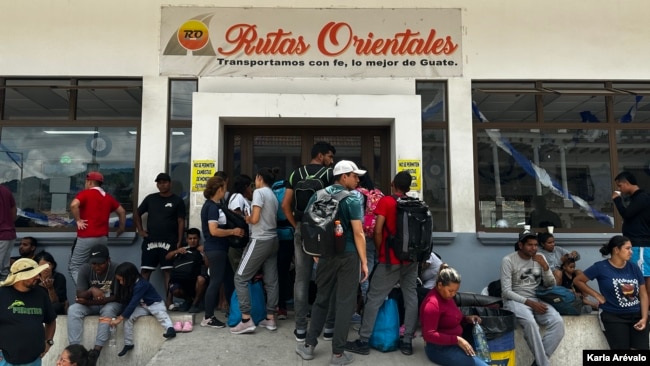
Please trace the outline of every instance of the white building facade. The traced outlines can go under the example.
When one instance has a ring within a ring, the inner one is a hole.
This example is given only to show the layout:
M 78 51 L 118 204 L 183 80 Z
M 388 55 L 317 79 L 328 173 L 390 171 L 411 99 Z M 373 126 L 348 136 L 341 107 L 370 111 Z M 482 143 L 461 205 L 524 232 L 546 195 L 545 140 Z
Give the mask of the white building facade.
M 533 200 L 540 196 L 560 219 L 554 226 L 559 245 L 583 252 L 583 268 L 598 258 L 597 247 L 620 230 L 621 221 L 611 203 L 614 175 L 623 170 L 633 171 L 642 186 L 650 187 L 650 52 L 646 46 L 650 28 L 645 18 L 650 10 L 648 1 L 470 1 L 333 1 L 316 9 L 310 1 L 276 1 L 263 7 L 245 1 L 141 2 L 118 0 L 106 3 L 75 1 L 26 1 L 0 4 L 0 183 L 11 188 L 20 209 L 19 236 L 34 235 L 62 256 L 75 234 L 68 207 L 88 171 L 99 170 L 106 176 L 106 188 L 131 212 L 147 194 L 157 191 L 153 180 L 160 171 L 172 174 L 174 190 L 186 200 L 190 227 L 200 227 L 201 182 L 217 170 L 252 176 L 262 166 L 279 166 L 284 175 L 308 160 L 312 143 L 326 139 L 337 148 L 336 159 L 353 159 L 367 168 L 376 184 L 387 194 L 391 177 L 400 169 L 411 169 L 417 179 L 412 189 L 429 204 L 434 218 L 436 251 L 464 275 L 464 290 L 476 292 L 497 276 L 501 257 L 512 250 L 516 234 L 529 219 Z M 117 257 L 139 263 L 139 252 L 132 228 L 127 238 L 113 239 Z M 533 223 L 540 231 L 550 223 Z

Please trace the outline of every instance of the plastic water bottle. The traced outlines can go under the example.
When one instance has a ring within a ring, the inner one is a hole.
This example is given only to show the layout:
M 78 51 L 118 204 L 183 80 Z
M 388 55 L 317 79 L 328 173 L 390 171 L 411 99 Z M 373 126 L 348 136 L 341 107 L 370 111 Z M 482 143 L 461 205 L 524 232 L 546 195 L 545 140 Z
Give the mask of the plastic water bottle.
M 115 348 L 117 347 L 116 340 L 116 326 L 110 326 L 109 344 L 109 348 Z M 115 320 L 115 318 L 112 318 L 112 320 Z
M 336 237 L 340 237 L 343 236 L 343 229 L 339 219 L 335 221 L 335 226 L 334 230 L 335 234 Z
M 487 341 L 486 336 L 481 326 L 474 320 L 473 332 L 473 336 L 476 349 L 476 355 L 482 360 L 488 364 L 492 363 L 491 362 L 491 357 Z

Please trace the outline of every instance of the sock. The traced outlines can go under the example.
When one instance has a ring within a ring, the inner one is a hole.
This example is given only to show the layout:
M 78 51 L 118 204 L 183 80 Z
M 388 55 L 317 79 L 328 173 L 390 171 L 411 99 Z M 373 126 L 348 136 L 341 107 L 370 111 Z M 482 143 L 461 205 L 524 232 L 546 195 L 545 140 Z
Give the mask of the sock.
M 242 318 L 241 321 L 242 323 L 246 323 L 252 319 L 250 318 L 246 319 Z

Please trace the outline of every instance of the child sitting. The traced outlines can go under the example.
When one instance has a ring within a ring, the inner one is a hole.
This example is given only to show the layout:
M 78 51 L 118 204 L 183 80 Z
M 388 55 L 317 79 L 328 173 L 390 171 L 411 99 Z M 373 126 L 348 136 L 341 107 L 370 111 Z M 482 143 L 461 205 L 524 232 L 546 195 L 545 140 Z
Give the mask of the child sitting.
M 124 348 L 117 355 L 121 357 L 125 355 L 134 348 L 133 340 L 134 324 L 139 317 L 146 315 L 153 315 L 160 323 L 166 331 L 162 336 L 166 338 L 174 338 L 176 334 L 162 298 L 156 291 L 154 287 L 145 279 L 141 275 L 134 264 L 129 262 L 124 262 L 117 267 L 115 273 L 115 277 L 118 283 L 117 290 L 117 300 L 122 303 L 123 309 L 122 314 L 110 322 L 111 326 L 115 326 L 127 319 L 124 326 Z
M 581 271 L 576 269 L 576 259 L 569 257 L 562 262 L 561 269 L 561 281 L 560 285 L 569 289 L 573 291 L 577 297 L 582 299 L 583 304 L 588 305 L 587 309 L 592 308 L 588 311 L 582 310 L 586 313 L 598 310 L 598 302 L 589 300 L 588 297 L 581 293 L 573 284 L 573 280 Z

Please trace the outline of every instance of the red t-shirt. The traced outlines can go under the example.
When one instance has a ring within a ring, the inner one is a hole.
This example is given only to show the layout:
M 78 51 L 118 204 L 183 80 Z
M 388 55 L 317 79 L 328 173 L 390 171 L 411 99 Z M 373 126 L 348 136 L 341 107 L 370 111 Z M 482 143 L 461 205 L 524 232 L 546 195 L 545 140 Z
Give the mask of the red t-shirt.
M 385 219 L 382 234 L 382 241 L 377 254 L 378 263 L 391 264 L 396 265 L 394 264 L 411 263 L 406 261 L 401 261 L 397 259 L 392 248 L 389 251 L 390 263 L 387 263 L 386 256 L 386 240 L 391 235 L 396 235 L 397 227 L 397 200 L 392 196 L 384 196 L 379 201 L 374 211 L 377 216 L 382 215 Z
M 80 218 L 87 221 L 87 228 L 83 230 L 77 230 L 77 236 L 83 238 L 107 236 L 109 229 L 109 219 L 110 213 L 116 210 L 120 205 L 112 196 L 100 189 L 93 188 L 80 191 L 75 198 L 80 201 Z

